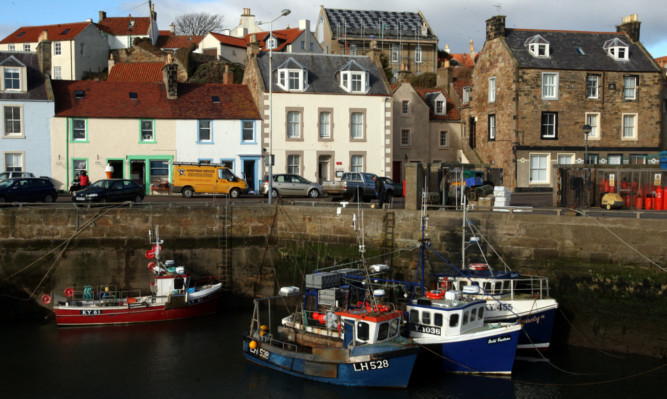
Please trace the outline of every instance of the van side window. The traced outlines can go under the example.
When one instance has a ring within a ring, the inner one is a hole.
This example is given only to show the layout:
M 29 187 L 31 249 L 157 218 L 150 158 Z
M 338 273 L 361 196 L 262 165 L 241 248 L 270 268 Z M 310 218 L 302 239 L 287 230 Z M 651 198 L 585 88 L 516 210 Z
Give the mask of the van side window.
M 232 173 L 227 169 L 218 169 L 219 179 L 225 179 L 231 182 L 235 181 L 235 175 Z

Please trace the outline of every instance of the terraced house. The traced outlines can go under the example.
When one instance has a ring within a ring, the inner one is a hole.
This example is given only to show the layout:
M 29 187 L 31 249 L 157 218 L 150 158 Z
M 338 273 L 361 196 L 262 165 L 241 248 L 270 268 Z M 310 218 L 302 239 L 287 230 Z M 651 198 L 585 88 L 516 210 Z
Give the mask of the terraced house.
M 659 66 L 639 41 L 640 23 L 635 15 L 623 19 L 616 32 L 598 32 L 521 29 L 506 29 L 504 16 L 496 16 L 486 21 L 486 41 L 477 59 L 472 76 L 472 91 L 469 107 L 464 108 L 466 143 L 484 162 L 504 169 L 504 186 L 514 189 L 537 189 L 552 187 L 552 168 L 560 164 L 642 164 L 648 162 L 649 155 L 659 151 L 661 130 L 661 104 L 663 80 Z M 590 125 L 587 143 L 583 125 Z

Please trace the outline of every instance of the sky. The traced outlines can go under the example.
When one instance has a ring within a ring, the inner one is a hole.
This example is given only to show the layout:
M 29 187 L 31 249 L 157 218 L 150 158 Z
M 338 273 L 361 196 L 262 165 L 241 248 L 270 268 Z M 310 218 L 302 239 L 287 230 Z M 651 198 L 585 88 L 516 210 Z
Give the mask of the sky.
M 356 0 L 339 0 L 329 3 L 319 0 L 285 0 L 279 1 L 253 0 L 154 0 L 159 29 L 166 31 L 178 15 L 196 12 L 204 12 L 222 15 L 224 27 L 230 29 L 237 26 L 244 8 L 249 8 L 258 21 L 268 21 L 280 15 L 282 9 L 290 9 L 292 13 L 273 22 L 274 29 L 298 26 L 299 20 L 310 19 L 313 32 L 321 5 L 341 9 L 400 11 L 416 12 L 421 11 L 439 39 L 439 48 L 443 50 L 447 44 L 451 53 L 468 53 L 471 38 L 477 52 L 482 48 L 485 38 L 485 20 L 496 15 L 505 15 L 507 28 L 614 32 L 624 16 L 636 13 L 641 22 L 640 41 L 654 58 L 667 56 L 667 1 L 661 0 L 477 0 L 418 0 L 414 2 L 391 0 L 378 1 Z M 34 26 L 73 22 L 82 22 L 88 19 L 98 22 L 99 11 L 106 11 L 108 17 L 139 16 L 149 16 L 148 0 L 4 0 L 0 18 L 0 39 L 5 37 L 22 26 Z

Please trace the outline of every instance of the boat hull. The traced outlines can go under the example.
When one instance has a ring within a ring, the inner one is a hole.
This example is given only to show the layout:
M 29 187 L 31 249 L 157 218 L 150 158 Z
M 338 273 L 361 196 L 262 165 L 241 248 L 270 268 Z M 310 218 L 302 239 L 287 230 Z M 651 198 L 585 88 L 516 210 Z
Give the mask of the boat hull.
M 54 306 L 56 321 L 58 326 L 86 326 L 144 323 L 167 321 L 203 316 L 215 313 L 217 309 L 221 289 L 218 289 L 204 296 L 184 302 L 184 306 L 170 307 L 166 303 L 153 304 L 149 303 L 143 304 L 136 303 L 132 304 L 127 303 L 117 306 L 72 306 L 58 305 Z
M 379 352 L 374 351 L 368 352 L 369 347 L 364 349 L 365 353 L 355 355 L 352 350 L 321 348 L 318 355 L 287 350 L 267 343 L 258 341 L 246 336 L 243 341 L 243 349 L 245 358 L 252 363 L 286 374 L 318 382 L 338 385 L 360 387 L 391 388 L 407 388 L 417 356 L 418 348 L 413 346 L 409 347 L 402 347 L 398 346 Z M 249 342 L 256 342 L 257 346 L 252 350 Z
M 496 301 L 488 301 L 486 308 L 486 320 L 491 323 L 496 322 L 504 322 L 513 323 L 518 321 L 523 327 L 520 335 L 517 349 L 522 350 L 536 349 L 545 351 L 549 349 L 557 307 L 556 301 L 551 299 L 531 301 L 519 300 L 514 301 L 510 300 L 505 300 L 500 303 Z
M 491 330 L 485 333 L 465 334 L 454 339 L 439 343 L 432 343 L 428 341 L 422 341 L 426 346 L 427 350 L 437 355 L 440 359 L 443 372 L 474 374 L 492 374 L 507 375 L 511 374 L 520 333 L 521 327 L 516 325 Z M 419 338 L 414 341 L 420 343 Z

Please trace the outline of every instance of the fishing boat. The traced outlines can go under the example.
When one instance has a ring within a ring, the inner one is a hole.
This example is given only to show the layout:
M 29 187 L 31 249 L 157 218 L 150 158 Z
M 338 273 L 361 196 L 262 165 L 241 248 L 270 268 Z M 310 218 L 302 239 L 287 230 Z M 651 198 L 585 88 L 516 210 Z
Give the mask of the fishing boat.
M 519 273 L 512 270 L 467 216 L 467 208 L 464 195 L 462 200 L 463 210 L 461 264 L 458 268 L 438 254 L 450 267 L 447 271 L 438 274 L 438 288 L 444 291 L 453 290 L 464 293 L 467 298 L 486 301 L 485 320 L 492 323 L 505 322 L 522 324 L 523 328 L 520 335 L 517 350 L 538 350 L 545 351 L 549 349 L 556 312 L 558 305 L 557 300 L 549 295 L 549 279 L 545 277 Z M 493 268 L 488 260 L 483 245 L 502 262 L 502 267 Z M 472 262 L 467 258 L 470 246 L 476 248 L 477 260 Z M 470 234 L 470 240 L 466 240 L 468 230 Z
M 109 325 L 152 322 L 175 320 L 208 315 L 216 312 L 222 285 L 210 277 L 193 283 L 191 275 L 183 266 L 175 266 L 173 260 L 162 261 L 160 256 L 162 242 L 159 238 L 157 229 L 153 247 L 146 252 L 146 257 L 152 259 L 148 264 L 149 271 L 153 273 L 153 280 L 150 284 L 150 293 L 142 294 L 140 290 L 119 290 L 113 285 L 85 285 L 81 291 L 70 287 L 65 289 L 64 296 L 53 295 L 53 308 L 58 326 L 76 326 Z M 52 302 L 48 295 L 41 299 L 45 302 Z M 152 241 L 150 231 L 148 241 Z
M 442 370 L 446 372 L 478 374 L 492 374 L 507 375 L 511 374 L 516 352 L 521 325 L 517 323 L 487 323 L 486 318 L 486 301 L 477 299 L 471 296 L 473 286 L 467 287 L 464 292 L 453 290 L 426 290 L 425 259 L 424 254 L 428 240 L 425 235 L 427 220 L 424 207 L 422 211 L 422 237 L 420 245 L 420 261 L 419 274 L 415 286 L 418 296 L 409 300 L 406 306 L 408 317 L 408 335 L 414 342 L 425 346 L 440 362 Z
M 417 358 L 418 346 L 400 334 L 404 314 L 393 303 L 383 301 L 383 292 L 370 292 L 368 286 L 359 281 L 345 282 L 345 275 L 362 275 L 361 280 L 368 282 L 368 269 L 342 269 L 334 271 L 324 271 L 306 275 L 306 288 L 303 294 L 295 292 L 294 287 L 285 287 L 284 294 L 275 297 L 255 299 L 253 315 L 249 331 L 243 336 L 243 352 L 248 361 L 286 374 L 314 381 L 344 386 L 386 388 L 407 388 Z M 295 309 L 273 325 L 271 303 L 286 301 L 289 297 L 295 297 Z M 363 245 L 359 245 L 363 255 Z

